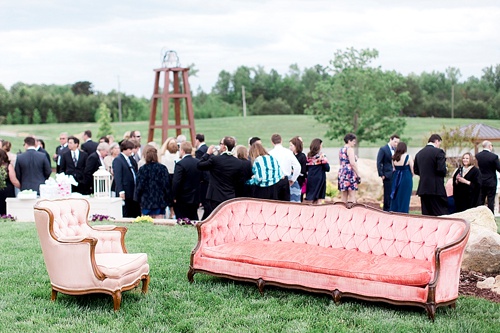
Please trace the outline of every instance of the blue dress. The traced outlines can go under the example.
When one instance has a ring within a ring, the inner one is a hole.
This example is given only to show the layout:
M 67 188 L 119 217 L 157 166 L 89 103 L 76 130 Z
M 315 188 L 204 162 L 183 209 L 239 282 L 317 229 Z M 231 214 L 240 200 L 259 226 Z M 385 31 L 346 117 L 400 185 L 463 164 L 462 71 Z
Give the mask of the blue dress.
M 409 213 L 409 208 L 413 185 L 413 179 L 410 167 L 408 163 L 409 154 L 407 155 L 404 162 L 404 166 L 395 166 L 395 169 L 393 173 L 392 182 L 391 200 L 390 211 L 396 212 Z

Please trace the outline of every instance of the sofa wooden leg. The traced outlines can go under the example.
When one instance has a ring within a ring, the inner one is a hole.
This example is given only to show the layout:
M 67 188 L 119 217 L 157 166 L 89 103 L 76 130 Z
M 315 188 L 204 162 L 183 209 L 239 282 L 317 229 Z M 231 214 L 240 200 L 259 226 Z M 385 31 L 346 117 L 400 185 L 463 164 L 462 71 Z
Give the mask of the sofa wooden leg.
M 147 293 L 150 280 L 150 278 L 149 274 L 143 278 L 142 281 L 142 292 L 143 294 Z
M 54 301 L 56 300 L 58 292 L 54 289 L 52 289 L 51 294 L 51 300 Z
M 193 268 L 191 266 L 188 271 L 187 276 L 189 282 L 192 283 L 194 282 L 194 278 L 195 272 Z
M 114 311 L 118 311 L 120 308 L 121 303 L 122 295 L 120 290 L 116 290 L 118 291 L 114 292 L 112 296 L 113 298 L 114 307 Z
M 334 290 L 332 294 L 334 301 L 336 305 L 339 305 L 341 300 L 342 294 L 337 288 L 336 290 Z
M 265 281 L 262 279 L 260 277 L 257 281 L 257 285 L 260 293 L 262 296 L 264 293 Z
M 425 306 L 429 319 L 431 319 L 433 322 L 435 318 L 436 307 L 434 303 L 427 303 Z

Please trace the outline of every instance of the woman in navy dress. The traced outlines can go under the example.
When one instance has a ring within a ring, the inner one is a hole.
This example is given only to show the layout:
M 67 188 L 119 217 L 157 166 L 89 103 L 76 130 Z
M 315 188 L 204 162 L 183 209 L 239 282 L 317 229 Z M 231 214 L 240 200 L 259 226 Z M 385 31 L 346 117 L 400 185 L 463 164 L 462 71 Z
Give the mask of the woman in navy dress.
M 303 151 L 303 144 L 302 139 L 298 136 L 294 136 L 289 142 L 289 147 L 301 165 L 301 169 L 299 177 L 297 179 L 296 183 L 294 183 L 290 189 L 291 202 L 302 202 L 306 187 L 304 183 L 305 183 L 307 174 L 307 158 Z M 303 187 L 304 191 L 302 192 Z
M 322 140 L 317 138 L 312 140 L 309 153 L 307 155 L 307 173 L 306 196 L 305 200 L 310 201 L 314 204 L 318 203 L 319 199 L 324 199 L 326 192 L 326 172 L 330 171 L 330 166 L 325 154 L 321 152 L 322 146 Z
M 403 142 L 399 142 L 392 158 L 394 169 L 392 180 L 391 202 L 390 211 L 396 212 L 409 213 L 410 200 L 413 187 L 413 160 L 407 152 L 407 145 Z

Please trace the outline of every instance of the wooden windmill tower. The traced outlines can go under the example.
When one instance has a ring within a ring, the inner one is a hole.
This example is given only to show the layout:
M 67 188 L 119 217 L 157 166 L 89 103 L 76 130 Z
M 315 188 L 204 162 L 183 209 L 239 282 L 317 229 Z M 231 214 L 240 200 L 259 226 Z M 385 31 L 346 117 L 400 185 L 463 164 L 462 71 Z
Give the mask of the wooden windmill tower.
M 179 64 L 179 59 L 175 51 L 167 51 L 163 57 L 162 68 L 154 69 L 155 75 L 154 89 L 152 98 L 148 136 L 148 143 L 154 140 L 154 130 L 157 128 L 162 130 L 162 144 L 168 137 L 168 129 L 176 129 L 176 136 L 180 135 L 183 129 L 189 129 L 191 142 L 194 144 L 195 140 L 195 130 L 193 106 L 188 77 L 189 68 L 182 68 Z M 173 111 L 175 115 L 175 123 L 169 119 L 171 105 L 173 107 Z M 158 109 L 161 109 L 161 123 L 157 124 L 156 120 Z M 182 111 L 185 111 L 186 117 L 188 124 L 182 123 Z

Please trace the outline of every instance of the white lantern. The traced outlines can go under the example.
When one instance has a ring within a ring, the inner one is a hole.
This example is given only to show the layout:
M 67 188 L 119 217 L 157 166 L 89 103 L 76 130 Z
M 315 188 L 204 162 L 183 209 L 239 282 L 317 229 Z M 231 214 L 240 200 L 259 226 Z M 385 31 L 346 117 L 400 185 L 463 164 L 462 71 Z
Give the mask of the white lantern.
M 111 198 L 111 174 L 107 171 L 106 171 L 104 166 L 100 166 L 98 170 L 93 174 L 94 186 L 93 185 L 94 191 L 94 198 Z

